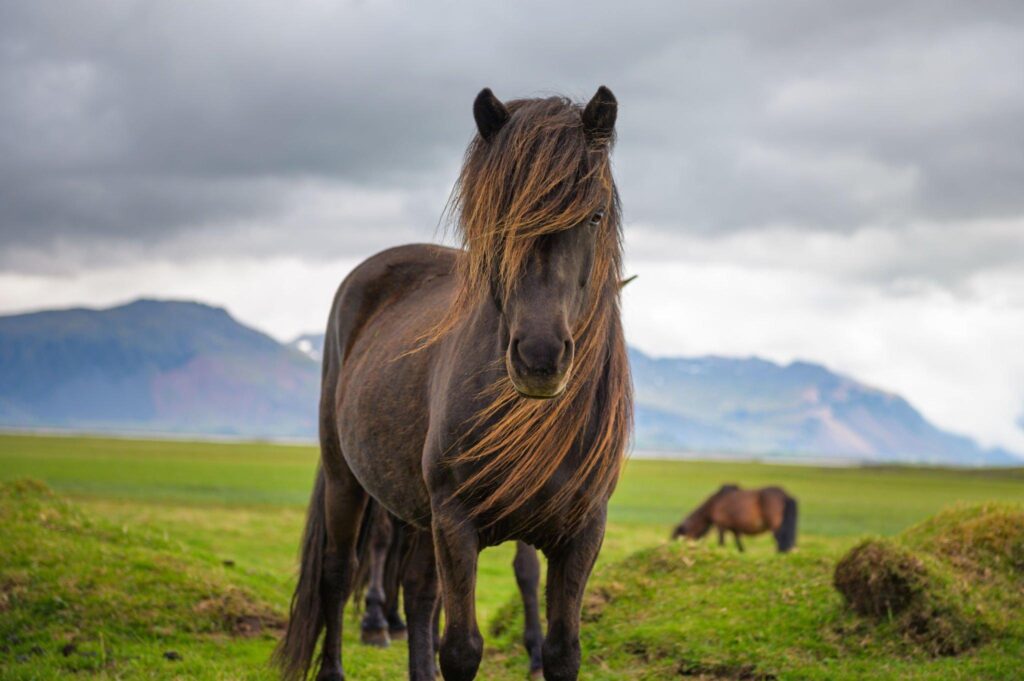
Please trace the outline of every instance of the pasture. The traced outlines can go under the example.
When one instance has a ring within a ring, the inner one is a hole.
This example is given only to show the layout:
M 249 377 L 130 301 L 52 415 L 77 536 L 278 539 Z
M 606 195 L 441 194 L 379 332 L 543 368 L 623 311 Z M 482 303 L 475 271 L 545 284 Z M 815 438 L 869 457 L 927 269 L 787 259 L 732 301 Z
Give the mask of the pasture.
M 310 446 L 0 435 L 0 482 L 33 478 L 54 492 L 32 485 L 5 485 L 0 503 L 0 670 L 4 679 L 54 679 L 70 671 L 92 672 L 103 678 L 271 679 L 267 663 L 293 585 L 297 546 L 318 453 Z M 1024 645 L 1020 639 L 999 639 L 956 658 L 931 658 L 882 635 L 859 633 L 861 646 L 835 640 L 844 626 L 858 629 L 831 586 L 831 567 L 864 535 L 895 535 L 950 505 L 991 501 L 1024 502 L 1024 470 L 951 470 L 878 467 L 851 469 L 716 462 L 631 460 L 611 501 L 609 527 L 594 581 L 603 589 L 627 588 L 637 562 L 675 560 L 692 567 L 669 593 L 645 594 L 638 602 L 678 609 L 679 663 L 666 673 L 653 660 L 626 673 L 614 663 L 620 647 L 633 645 L 628 626 L 603 619 L 584 623 L 583 679 L 735 677 L 761 673 L 783 678 L 978 678 L 1008 678 L 1021 667 Z M 724 481 L 748 486 L 779 484 L 800 500 L 798 549 L 790 556 L 776 556 L 770 535 L 749 539 L 743 556 L 706 538 L 702 544 L 665 546 L 671 526 Z M 480 679 L 525 679 L 526 660 L 518 645 L 511 543 L 484 551 L 480 565 L 478 608 L 487 646 Z M 393 679 L 405 676 L 405 644 L 378 651 L 357 645 L 358 622 L 350 607 L 345 620 L 346 671 L 350 679 Z

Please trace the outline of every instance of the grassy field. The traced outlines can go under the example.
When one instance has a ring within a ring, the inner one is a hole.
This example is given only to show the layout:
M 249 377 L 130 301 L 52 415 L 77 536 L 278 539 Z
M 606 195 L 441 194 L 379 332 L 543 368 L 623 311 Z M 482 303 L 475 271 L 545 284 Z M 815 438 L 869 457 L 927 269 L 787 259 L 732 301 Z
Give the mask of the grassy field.
M 313 447 L 0 435 L 0 480 L 34 479 L 44 482 L 55 494 L 25 484 L 4 487 L 3 543 L 0 547 L 0 670 L 4 679 L 56 678 L 70 671 L 92 672 L 107 678 L 274 678 L 265 665 L 294 580 L 295 553 L 317 458 Z M 887 656 L 885 665 L 834 641 L 836 622 L 854 627 L 830 584 L 832 568 L 845 551 L 866 535 L 893 536 L 952 504 L 994 501 L 1024 502 L 1024 471 L 959 471 L 895 468 L 842 469 L 748 463 L 637 461 L 630 462 L 610 507 L 610 524 L 595 584 L 620 583 L 624 564 L 664 553 L 705 567 L 685 572 L 671 600 L 680 610 L 674 654 L 691 662 L 674 676 L 743 676 L 757 661 L 738 652 L 749 648 L 780 678 L 896 677 L 948 678 L 952 675 L 1001 677 L 1024 651 L 1018 642 L 995 641 L 958 658 L 934 660 L 885 638 L 870 653 Z M 713 546 L 665 545 L 670 527 L 690 508 L 725 481 L 750 486 L 781 484 L 801 501 L 799 551 L 789 556 L 775 556 L 769 536 L 752 539 L 744 556 Z M 524 679 L 526 663 L 516 644 L 511 545 L 483 552 L 477 602 L 488 643 L 481 679 Z M 351 679 L 402 679 L 406 654 L 402 643 L 383 651 L 359 647 L 350 637 L 357 629 L 353 614 L 346 619 L 346 670 Z M 625 678 L 607 647 L 621 645 L 599 621 L 586 625 L 583 679 Z M 780 626 L 777 597 L 795 601 L 796 614 L 782 627 L 786 635 L 764 638 L 761 626 Z M 669 678 L 653 664 L 630 678 Z M 748 600 L 765 589 L 774 595 L 760 607 Z

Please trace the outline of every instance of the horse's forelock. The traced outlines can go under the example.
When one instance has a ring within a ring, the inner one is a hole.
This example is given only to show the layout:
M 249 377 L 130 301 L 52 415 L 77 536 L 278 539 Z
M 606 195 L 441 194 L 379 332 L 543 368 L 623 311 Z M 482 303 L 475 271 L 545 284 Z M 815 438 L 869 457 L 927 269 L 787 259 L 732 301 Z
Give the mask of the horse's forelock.
M 523 270 L 539 236 L 571 228 L 586 221 L 597 210 L 605 211 L 605 230 L 598 250 L 608 266 L 594 273 L 599 277 L 619 266 L 618 209 L 609 163 L 607 144 L 594 146 L 584 132 L 580 107 L 562 98 L 518 100 L 507 103 L 510 119 L 490 140 L 477 135 L 470 145 L 449 208 L 466 251 L 462 273 L 462 289 L 471 295 L 498 285 L 507 295 Z

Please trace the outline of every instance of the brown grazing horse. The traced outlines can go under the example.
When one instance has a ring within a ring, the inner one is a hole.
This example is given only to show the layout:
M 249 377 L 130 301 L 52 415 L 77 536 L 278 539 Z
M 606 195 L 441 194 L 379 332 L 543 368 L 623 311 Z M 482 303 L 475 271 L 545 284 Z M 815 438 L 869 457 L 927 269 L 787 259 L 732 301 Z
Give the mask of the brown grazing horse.
M 769 531 L 773 532 L 779 552 L 788 552 L 796 544 L 797 501 L 778 486 L 744 491 L 734 484 L 724 485 L 697 508 L 681 523 L 673 529 L 672 539 L 682 536 L 692 539 L 702 538 L 712 526 L 717 527 L 720 545 L 724 545 L 726 531 L 732 531 L 738 551 L 744 551 L 740 535 L 754 535 Z
M 619 309 L 621 230 L 619 204 L 609 160 L 617 109 L 613 93 L 601 86 L 585 108 L 559 97 L 501 102 L 485 88 L 472 107 L 478 131 L 470 145 L 450 205 L 464 248 L 415 245 L 386 250 L 361 264 L 344 280 L 334 299 L 325 338 L 320 411 L 321 463 L 311 499 L 288 629 L 274 656 L 285 679 L 305 677 L 322 634 L 317 680 L 343 680 L 341 648 L 342 609 L 352 589 L 364 511 L 370 497 L 409 527 L 408 567 L 402 575 L 409 648 L 409 677 L 417 681 L 435 678 L 434 624 L 439 585 L 446 619 L 439 650 L 440 670 L 447 681 L 474 679 L 484 650 L 474 607 L 478 551 L 507 540 L 521 540 L 543 551 L 547 558 L 547 632 L 540 651 L 547 681 L 577 679 L 580 663 L 580 612 L 583 592 L 603 539 L 608 499 L 617 481 L 632 421 L 632 394 Z
M 354 597 L 364 596 L 365 609 L 361 624 L 361 640 L 364 644 L 386 648 L 392 640 L 405 640 L 407 628 L 398 611 L 398 605 L 402 571 L 410 567 L 404 559 L 407 544 L 404 524 L 372 501 L 366 513 L 377 514 L 369 536 L 369 547 L 361 547 L 359 552 L 360 562 Z M 539 609 L 538 589 L 540 578 L 540 564 L 536 549 L 518 540 L 513 564 L 513 568 L 523 604 L 524 618 L 523 642 L 530 660 L 529 671 L 530 679 L 541 679 L 542 670 L 541 646 L 543 637 Z M 435 616 L 435 633 L 440 613 L 440 607 Z

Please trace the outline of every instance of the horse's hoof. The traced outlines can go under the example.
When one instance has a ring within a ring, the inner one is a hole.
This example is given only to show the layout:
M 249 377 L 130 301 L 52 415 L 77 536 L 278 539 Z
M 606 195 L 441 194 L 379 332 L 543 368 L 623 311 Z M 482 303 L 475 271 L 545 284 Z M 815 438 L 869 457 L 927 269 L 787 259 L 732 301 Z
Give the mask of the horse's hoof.
M 366 645 L 383 648 L 387 648 L 390 643 L 389 635 L 387 629 L 361 629 L 361 642 Z
M 530 681 L 543 681 L 543 669 L 537 668 L 539 669 L 531 669 L 529 673 L 529 677 Z
M 319 671 L 316 677 L 316 681 L 344 681 L 344 674 L 339 667 L 332 668 L 322 667 Z
M 391 641 L 403 641 L 407 640 L 407 629 L 403 628 L 401 629 L 389 629 L 388 634 Z

